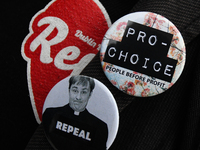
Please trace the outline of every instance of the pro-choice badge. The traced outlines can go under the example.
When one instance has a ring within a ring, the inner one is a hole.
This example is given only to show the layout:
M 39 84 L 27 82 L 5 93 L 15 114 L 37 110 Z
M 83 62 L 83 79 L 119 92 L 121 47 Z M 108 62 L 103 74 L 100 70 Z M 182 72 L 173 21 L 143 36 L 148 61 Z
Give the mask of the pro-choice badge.
M 114 98 L 108 88 L 99 81 L 95 79 L 85 76 L 78 75 L 80 76 L 71 76 L 64 79 L 55 85 L 49 93 L 45 101 L 43 109 L 42 121 L 44 128 L 45 133 L 49 141 L 54 148 L 60 150 L 66 149 L 69 150 L 105 150 L 109 148 L 114 140 L 117 133 L 119 121 L 118 110 L 117 105 Z
M 126 93 L 134 96 L 143 97 L 153 96 L 163 92 L 168 89 L 177 81 L 181 74 L 183 70 L 185 64 L 186 54 L 185 45 L 181 34 L 174 24 L 164 17 L 160 15 L 154 13 L 148 12 L 135 12 L 127 15 L 121 18 L 114 23 L 106 33 L 102 42 L 101 53 L 101 63 L 106 76 L 111 82 L 115 86 L 122 91 Z

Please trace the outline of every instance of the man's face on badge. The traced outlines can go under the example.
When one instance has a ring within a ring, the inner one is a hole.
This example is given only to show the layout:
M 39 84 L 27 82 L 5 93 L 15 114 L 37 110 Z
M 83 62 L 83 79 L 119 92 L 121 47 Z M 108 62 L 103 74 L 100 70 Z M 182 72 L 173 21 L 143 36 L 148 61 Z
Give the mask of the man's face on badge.
M 77 82 L 74 84 L 72 84 L 69 90 L 69 104 L 71 108 L 75 111 L 80 112 L 84 111 L 86 107 L 91 94 L 90 89 L 90 87 L 88 81 L 86 85 L 78 84 Z

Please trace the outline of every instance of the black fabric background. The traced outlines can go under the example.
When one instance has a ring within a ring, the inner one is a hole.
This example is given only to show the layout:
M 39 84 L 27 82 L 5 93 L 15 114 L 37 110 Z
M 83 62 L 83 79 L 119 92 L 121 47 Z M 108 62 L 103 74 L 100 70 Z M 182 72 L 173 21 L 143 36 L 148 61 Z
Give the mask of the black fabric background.
M 200 1 L 188 1 L 163 0 L 159 1 L 153 0 L 142 0 L 138 1 L 130 0 L 100 0 L 107 10 L 112 22 L 131 11 L 150 11 L 161 14 L 173 22 L 181 32 L 187 45 L 186 49 L 187 55 L 185 68 L 180 78 L 174 86 L 166 92 L 157 96 L 148 98 L 137 98 L 128 96 L 124 94 L 120 94 L 107 80 L 103 73 L 99 64 L 98 56 L 93 61 L 82 73 L 96 78 L 104 83 L 110 89 L 117 101 L 120 112 L 120 122 L 119 131 L 116 139 L 110 149 L 114 150 L 195 150 L 200 149 L 200 58 L 200 36 L 198 35 L 200 32 Z M 1 40 L 0 44 L 1 48 L 1 74 L 0 83 L 1 87 L 0 114 L 0 139 L 1 149 L 51 149 L 44 136 L 42 126 L 38 127 L 32 109 L 30 101 L 27 83 L 27 75 L 26 70 L 27 64 L 21 55 L 21 45 L 23 40 L 28 33 L 29 23 L 31 19 L 38 11 L 42 9 L 48 4 L 49 0 L 40 0 L 28 1 L 7 1 L 1 2 L 0 8 L 1 22 Z
M 0 35 L 1 39 L 0 45 L 1 51 L 1 56 L 0 63 L 1 67 L 0 90 L 1 95 L 0 104 L 0 149 L 24 149 L 38 125 L 35 119 L 30 101 L 27 82 L 27 76 L 26 69 L 27 65 L 26 61 L 22 58 L 21 53 L 21 46 L 22 42 L 25 37 L 29 32 L 29 23 L 32 17 L 49 2 L 48 0 L 38 1 L 40 0 L 28 1 L 23 0 L 19 1 L 11 0 L 13 1 L 1 1 L 0 10 L 1 21 L 0 26 L 1 31 Z

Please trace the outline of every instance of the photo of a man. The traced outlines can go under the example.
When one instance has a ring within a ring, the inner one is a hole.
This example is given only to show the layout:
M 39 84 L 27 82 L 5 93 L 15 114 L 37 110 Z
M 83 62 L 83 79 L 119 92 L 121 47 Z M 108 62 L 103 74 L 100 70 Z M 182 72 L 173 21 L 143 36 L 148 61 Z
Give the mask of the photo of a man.
M 86 107 L 89 101 L 95 87 L 95 83 L 93 79 L 89 77 L 83 76 L 72 76 L 69 80 L 69 85 L 68 90 L 69 94 L 68 99 L 69 99 L 69 103 L 61 107 L 53 108 L 48 108 L 44 111 L 42 120 L 46 135 L 49 141 L 55 149 L 91 150 L 97 149 L 98 150 L 106 150 L 106 144 L 108 137 L 108 128 L 106 123 L 89 112 Z
M 86 107 L 90 97 L 92 93 L 95 86 L 94 80 L 87 77 L 79 76 L 72 76 L 69 80 L 69 104 L 71 108 L 76 112 L 74 113 L 79 113 L 85 110 Z

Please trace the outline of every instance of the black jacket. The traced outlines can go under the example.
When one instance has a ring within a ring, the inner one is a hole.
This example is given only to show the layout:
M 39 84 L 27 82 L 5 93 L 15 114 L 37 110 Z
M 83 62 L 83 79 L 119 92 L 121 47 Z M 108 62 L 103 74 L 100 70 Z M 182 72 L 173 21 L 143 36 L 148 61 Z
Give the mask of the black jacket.
M 183 37 L 186 45 L 186 62 L 184 70 L 181 76 L 174 86 L 165 92 L 157 96 L 146 98 L 138 98 L 129 96 L 119 91 L 114 87 L 110 83 L 105 76 L 101 67 L 98 54 L 94 59 L 84 70 L 82 74 L 96 78 L 105 84 L 111 91 L 116 99 L 120 114 L 120 121 L 119 130 L 116 138 L 109 150 L 196 150 L 200 149 L 200 58 L 200 1 L 182 0 L 181 1 L 175 0 L 100 0 L 106 9 L 111 19 L 112 23 L 122 16 L 131 12 L 142 11 L 149 11 L 157 13 L 167 18 L 176 25 Z M 43 127 L 36 123 L 32 108 L 30 103 L 30 99 L 27 85 L 26 72 L 27 64 L 21 56 L 21 44 L 24 38 L 28 33 L 28 26 L 31 19 L 37 12 L 45 7 L 50 0 L 36 0 L 34 1 L 4 1 L 1 8 L 1 52 L 3 57 L 1 59 L 1 99 L 0 103 L 1 131 L 1 149 L 27 149 L 31 150 L 36 149 L 46 150 L 53 149 L 45 137 Z

